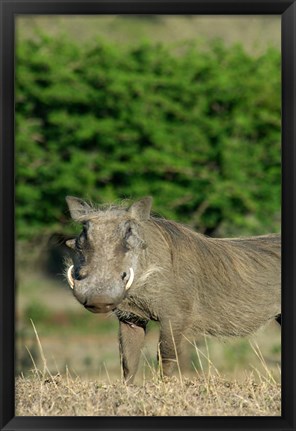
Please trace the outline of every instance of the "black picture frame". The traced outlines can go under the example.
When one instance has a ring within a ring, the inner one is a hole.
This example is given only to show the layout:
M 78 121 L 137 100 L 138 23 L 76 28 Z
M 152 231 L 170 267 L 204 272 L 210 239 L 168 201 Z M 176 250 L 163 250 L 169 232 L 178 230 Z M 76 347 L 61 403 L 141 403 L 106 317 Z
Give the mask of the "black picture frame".
M 296 4 L 294 0 L 188 0 L 184 1 L 170 0 L 73 0 L 69 1 L 59 0 L 0 0 L 1 64 L 0 128 L 1 132 L 0 159 L 1 166 L 0 175 L 0 289 L 1 294 L 0 303 L 0 352 L 1 356 L 0 393 L 0 414 L 1 430 L 22 430 L 69 429 L 74 430 L 103 429 L 171 429 L 233 429 L 256 430 L 267 429 L 296 430 L 295 392 L 296 334 L 295 256 L 296 234 L 295 226 L 296 210 L 296 146 L 296 85 L 295 81 L 296 59 Z M 35 417 L 15 417 L 14 333 L 15 329 L 14 318 L 15 307 L 14 288 L 15 279 L 14 268 L 15 251 L 14 234 L 14 81 L 15 16 L 33 14 L 75 14 L 79 15 L 94 14 L 174 14 L 273 15 L 281 15 L 282 29 L 282 294 L 283 315 L 282 319 L 282 417 L 276 417 Z

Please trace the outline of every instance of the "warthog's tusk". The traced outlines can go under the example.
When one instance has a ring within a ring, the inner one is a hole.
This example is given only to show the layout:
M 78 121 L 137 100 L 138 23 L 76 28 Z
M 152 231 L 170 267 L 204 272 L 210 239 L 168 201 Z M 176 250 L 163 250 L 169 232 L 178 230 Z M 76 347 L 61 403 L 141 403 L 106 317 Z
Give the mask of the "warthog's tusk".
M 134 273 L 133 268 L 128 269 L 130 270 L 130 276 L 128 281 L 126 285 L 126 290 L 128 290 L 131 286 L 133 282 L 134 278 Z
M 72 289 L 74 288 L 74 281 L 72 275 L 72 269 L 74 266 L 75 265 L 71 265 L 68 270 L 67 273 L 67 279 L 69 284 Z

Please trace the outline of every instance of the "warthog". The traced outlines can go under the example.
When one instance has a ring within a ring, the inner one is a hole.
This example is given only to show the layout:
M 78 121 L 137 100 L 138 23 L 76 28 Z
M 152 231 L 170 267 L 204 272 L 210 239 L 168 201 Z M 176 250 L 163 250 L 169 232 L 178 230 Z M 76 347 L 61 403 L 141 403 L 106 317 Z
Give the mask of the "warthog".
M 75 239 L 67 241 L 67 245 L 75 249 L 77 253 L 77 260 L 67 269 L 67 278 L 77 300 L 87 309 L 96 313 L 114 312 L 119 320 L 119 341 L 122 365 L 125 379 L 132 382 L 138 367 L 141 350 L 144 344 L 147 323 L 152 320 L 160 323 L 159 351 L 164 375 L 171 375 L 180 350 L 183 336 L 192 337 L 202 334 L 223 337 L 242 336 L 252 333 L 267 322 L 275 318 L 280 322 L 281 305 L 280 268 L 281 242 L 280 235 L 275 234 L 246 238 L 217 239 L 204 236 L 179 223 L 151 216 L 152 197 L 146 197 L 132 204 L 129 208 L 114 206 L 96 209 L 80 199 L 73 197 L 66 197 L 72 219 L 82 223 L 83 229 L 80 235 Z

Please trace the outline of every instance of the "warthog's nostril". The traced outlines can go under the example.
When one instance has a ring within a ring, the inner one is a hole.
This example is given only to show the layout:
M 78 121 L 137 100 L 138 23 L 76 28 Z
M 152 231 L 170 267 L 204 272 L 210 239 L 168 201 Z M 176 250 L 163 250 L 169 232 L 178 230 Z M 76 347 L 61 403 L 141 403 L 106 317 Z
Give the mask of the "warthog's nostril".
M 126 272 L 123 272 L 121 276 L 122 277 L 122 281 L 123 280 L 126 278 L 127 274 Z

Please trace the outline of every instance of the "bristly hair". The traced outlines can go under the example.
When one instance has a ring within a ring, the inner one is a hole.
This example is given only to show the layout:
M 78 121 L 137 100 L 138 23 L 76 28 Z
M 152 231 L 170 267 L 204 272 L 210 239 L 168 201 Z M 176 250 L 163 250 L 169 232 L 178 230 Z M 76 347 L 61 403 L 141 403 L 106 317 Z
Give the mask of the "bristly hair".
M 82 216 L 77 217 L 77 222 L 81 222 L 94 219 L 101 216 L 108 216 L 112 213 L 116 216 L 120 216 L 127 212 L 131 205 L 133 201 L 127 198 L 121 200 L 115 201 L 111 203 L 104 203 L 100 204 L 94 203 L 90 201 L 86 201 L 88 208 L 86 213 L 80 215 Z M 151 212 L 151 218 L 155 218 L 156 214 L 157 213 Z M 157 218 L 161 220 L 166 220 L 158 215 Z
M 77 217 L 77 222 L 81 222 L 94 219 L 105 214 L 109 215 L 112 212 L 117 215 L 120 215 L 127 211 L 130 205 L 130 199 L 122 199 L 124 200 L 119 200 L 112 203 L 106 203 L 98 204 L 91 201 L 86 201 L 88 206 L 86 214 L 81 214 L 81 216 Z

